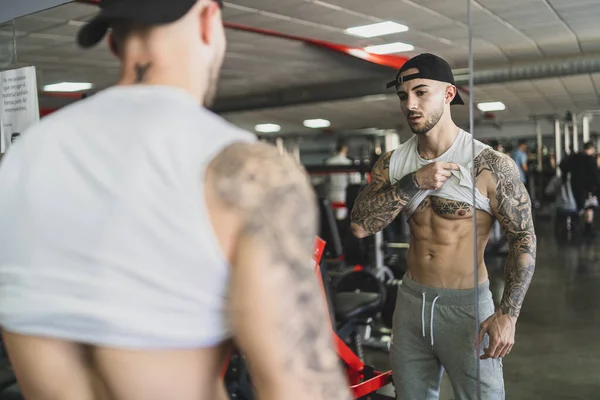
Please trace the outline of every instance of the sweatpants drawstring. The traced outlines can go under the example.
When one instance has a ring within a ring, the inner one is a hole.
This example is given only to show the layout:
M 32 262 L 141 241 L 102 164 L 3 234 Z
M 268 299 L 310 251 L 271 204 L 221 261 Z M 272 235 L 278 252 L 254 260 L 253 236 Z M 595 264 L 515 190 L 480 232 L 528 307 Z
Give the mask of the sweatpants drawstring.
M 431 345 L 433 348 L 434 344 L 434 327 L 433 323 L 434 317 L 434 307 L 436 302 L 439 298 L 439 296 L 438 296 L 433 300 L 431 310 L 430 325 Z
M 425 308 L 426 294 L 424 291 L 422 294 L 422 335 L 424 339 L 425 337 Z
M 436 296 L 432 303 L 431 309 L 430 324 L 431 345 L 433 348 L 434 344 L 434 326 L 433 328 L 434 320 L 434 310 L 435 304 L 439 298 L 439 296 Z M 426 337 L 425 328 L 425 311 L 426 293 L 422 291 L 422 335 L 424 339 Z

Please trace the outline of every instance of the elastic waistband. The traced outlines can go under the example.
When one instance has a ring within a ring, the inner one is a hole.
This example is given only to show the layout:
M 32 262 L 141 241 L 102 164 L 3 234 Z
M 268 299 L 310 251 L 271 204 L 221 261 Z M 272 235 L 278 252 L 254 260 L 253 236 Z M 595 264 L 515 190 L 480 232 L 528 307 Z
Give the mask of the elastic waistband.
M 477 289 L 453 289 L 440 288 L 432 287 L 420 284 L 411 279 L 405 274 L 399 289 L 412 296 L 422 299 L 423 294 L 425 292 L 426 300 L 431 301 L 437 298 L 437 304 L 442 305 L 453 305 L 460 306 L 475 305 L 476 301 L 475 297 L 477 290 L 479 294 L 479 303 L 488 301 L 492 299 L 492 294 L 489 288 L 489 279 L 479 285 Z

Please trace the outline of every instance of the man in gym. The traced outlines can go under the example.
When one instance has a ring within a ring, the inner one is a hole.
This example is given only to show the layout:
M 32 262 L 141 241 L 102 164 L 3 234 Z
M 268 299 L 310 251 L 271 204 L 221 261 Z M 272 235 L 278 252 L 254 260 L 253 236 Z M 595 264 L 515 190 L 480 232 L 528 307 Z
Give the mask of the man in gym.
M 528 140 L 524 139 L 519 140 L 517 148 L 511 152 L 511 157 L 515 162 L 520 173 L 521 181 L 527 186 L 528 161 L 527 149 L 528 147 L 527 141 Z
M 331 173 L 329 176 L 329 181 L 328 200 L 332 202 L 342 203 L 346 203 L 346 193 L 348 185 L 360 183 L 361 177 L 360 173 Z M 349 147 L 345 139 L 340 139 L 336 142 L 335 155 L 325 160 L 325 165 L 353 165 L 353 161 L 348 156 Z M 336 219 L 339 221 L 343 220 L 347 222 L 348 211 L 344 208 L 340 208 L 335 210 Z
M 384 154 L 373 168 L 371 182 L 359 195 L 351 214 L 353 233 L 359 237 L 366 237 L 383 229 L 401 212 L 408 214 L 411 236 L 408 257 L 408 270 L 399 289 L 393 324 L 391 355 L 397 399 L 437 399 L 443 370 L 447 370 L 457 400 L 477 399 L 477 356 L 481 362 L 480 391 L 483 400 L 504 399 L 502 360 L 513 348 L 516 323 L 534 271 L 536 251 L 536 242 L 529 196 L 521 181 L 518 168 L 510 157 L 476 140 L 474 161 L 470 134 L 457 127 L 452 120 L 450 106 L 464 103 L 458 93 L 450 67 L 443 59 L 431 54 L 421 54 L 405 63 L 389 87 L 395 87 L 400 99 L 400 106 L 415 136 L 394 150 Z M 510 247 L 510 251 L 505 268 L 506 285 L 500 307 L 495 311 L 483 255 L 494 217 L 500 222 Z M 476 286 L 473 253 L 473 217 L 475 213 L 477 224 L 477 264 L 478 282 Z M 471 168 L 475 170 L 476 196 L 473 200 Z M 480 328 L 476 341 L 475 322 L 478 316 Z M 479 296 L 479 304 L 475 303 L 476 292 Z
M 584 220 L 584 229 L 583 234 L 586 236 L 595 236 L 593 228 L 594 214 L 594 209 L 598 207 L 597 193 L 600 186 L 600 172 L 597 166 L 595 147 L 593 143 L 588 142 L 583 145 L 583 151 L 578 153 L 572 153 L 562 162 L 560 166 L 565 182 L 569 182 L 578 211 L 583 214 Z
M 226 400 L 220 373 L 232 341 L 245 354 L 259 399 L 351 399 L 350 392 L 333 345 L 326 308 L 313 270 L 312 253 L 317 226 L 316 200 L 308 179 L 294 160 L 206 110 L 213 100 L 226 46 L 220 0 L 107 0 L 100 3 L 101 13 L 81 30 L 77 41 L 84 48 L 95 46 L 110 31 L 109 44 L 122 63 L 122 72 L 118 84 L 52 114 L 24 133 L 6 155 L 0 168 L 0 322 L 10 358 L 26 399 Z

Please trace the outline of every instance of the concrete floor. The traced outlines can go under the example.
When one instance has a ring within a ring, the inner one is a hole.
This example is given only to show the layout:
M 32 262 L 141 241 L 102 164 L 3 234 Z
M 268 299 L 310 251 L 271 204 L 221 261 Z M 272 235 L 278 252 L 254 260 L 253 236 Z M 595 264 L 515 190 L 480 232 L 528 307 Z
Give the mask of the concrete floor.
M 583 400 L 600 399 L 600 289 L 600 238 L 576 243 L 560 243 L 553 237 L 551 224 L 546 221 L 537 222 L 538 246 L 536 271 L 517 325 L 516 342 L 511 353 L 504 361 L 506 400 Z M 487 263 L 491 276 L 492 288 L 496 288 L 494 295 L 501 296 L 503 259 L 489 259 Z M 448 380 L 445 375 L 442 385 L 440 400 L 455 400 Z M 387 355 L 380 354 L 374 357 L 380 368 L 387 367 Z

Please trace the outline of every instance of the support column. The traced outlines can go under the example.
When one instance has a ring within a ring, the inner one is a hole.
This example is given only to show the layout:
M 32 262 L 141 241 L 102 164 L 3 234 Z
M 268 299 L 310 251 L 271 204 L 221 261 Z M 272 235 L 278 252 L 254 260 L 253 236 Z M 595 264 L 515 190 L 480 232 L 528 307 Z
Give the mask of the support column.
M 377 273 L 384 267 L 384 263 L 383 244 L 384 246 L 383 232 L 379 231 L 374 235 L 375 247 L 375 266 Z
M 277 137 L 275 141 L 276 147 L 279 150 L 280 154 L 284 154 L 285 153 L 285 149 L 283 139 L 282 137 Z
M 578 130 L 577 117 L 574 113 L 573 116 L 572 123 L 573 137 L 573 152 L 575 153 L 579 152 L 579 143 Z
M 564 124 L 564 152 L 567 156 L 568 155 L 570 154 L 571 140 L 569 127 L 569 123 L 568 122 Z
M 540 121 L 536 119 L 536 124 L 537 146 L 537 165 L 538 171 L 542 171 L 543 166 L 542 161 L 543 152 L 542 151 L 543 144 L 542 139 L 542 133 Z
M 586 115 L 583 118 L 582 125 L 583 143 L 586 143 L 590 141 L 590 134 L 589 129 L 590 117 Z
M 556 175 L 560 178 L 561 174 L 559 166 L 562 159 L 562 153 L 563 151 L 561 141 L 561 126 L 560 122 L 557 118 L 555 121 L 555 153 L 556 171 Z
M 391 131 L 386 132 L 385 137 L 385 151 L 387 152 L 391 151 L 395 149 L 399 146 L 400 142 L 398 133 L 390 130 Z
M 292 143 L 292 152 L 291 152 L 295 160 L 299 163 L 300 163 L 300 152 L 299 139 L 295 139 Z

